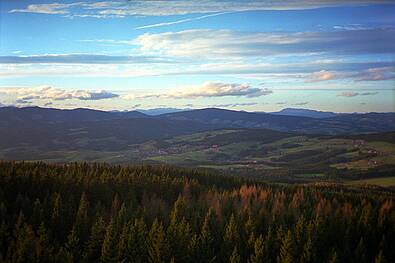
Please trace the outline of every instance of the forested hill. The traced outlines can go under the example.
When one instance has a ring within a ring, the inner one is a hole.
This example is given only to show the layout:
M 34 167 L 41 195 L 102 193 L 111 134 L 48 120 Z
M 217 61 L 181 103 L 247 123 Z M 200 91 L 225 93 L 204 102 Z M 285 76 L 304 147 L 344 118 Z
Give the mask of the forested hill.
M 395 262 L 395 218 L 394 195 L 390 192 L 377 192 L 367 189 L 351 189 L 336 185 L 294 186 L 272 185 L 186 169 L 144 166 L 132 167 L 77 163 L 60 165 L 49 165 L 42 163 L 24 163 L 0 162 L 0 262 L 280 262 Z

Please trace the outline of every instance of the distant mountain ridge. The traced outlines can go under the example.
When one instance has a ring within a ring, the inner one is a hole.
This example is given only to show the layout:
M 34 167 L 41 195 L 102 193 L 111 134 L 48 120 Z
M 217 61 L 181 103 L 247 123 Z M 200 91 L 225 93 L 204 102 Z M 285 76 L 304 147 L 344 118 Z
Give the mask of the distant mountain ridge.
M 43 108 L 39 107 L 26 107 L 22 108 L 12 107 L 2 107 L 0 110 L 0 121 L 10 120 L 17 121 L 26 121 L 35 120 L 56 122 L 73 121 L 71 122 L 86 121 L 106 120 L 115 119 L 119 119 L 138 118 L 147 117 L 147 115 L 137 111 L 117 112 L 103 111 L 84 108 L 78 108 L 69 110 L 67 109 Z
M 326 134 L 330 135 L 359 133 L 380 132 L 391 131 L 395 130 L 395 113 L 377 113 L 355 114 L 341 114 L 334 117 L 322 118 L 316 118 L 297 116 L 280 115 L 268 113 L 262 113 L 228 110 L 213 108 L 208 108 L 204 109 L 172 113 L 160 115 L 161 118 L 168 118 L 176 120 L 187 120 L 214 125 L 224 128 L 239 128 L 270 129 L 284 132 L 288 132 L 312 134 Z
M 276 112 L 271 112 L 270 114 L 280 115 L 293 116 L 307 117 L 320 119 L 323 118 L 329 118 L 344 114 L 345 113 L 337 113 L 325 111 L 320 111 L 308 109 L 300 108 L 286 108 Z
M 59 127 L 67 126 L 68 129 L 79 129 L 100 126 L 102 130 L 107 130 L 100 122 L 106 123 L 116 136 L 120 130 L 125 130 L 122 125 L 126 125 L 131 131 L 146 134 L 145 139 L 149 140 L 160 136 L 160 131 L 166 136 L 186 134 L 197 131 L 228 128 L 257 129 L 268 129 L 277 131 L 307 134 L 324 134 L 331 135 L 395 131 L 395 113 L 338 114 L 333 117 L 324 117 L 319 111 L 320 117 L 293 116 L 280 114 L 237 111 L 213 108 L 180 111 L 152 116 L 147 115 L 138 111 L 112 112 L 80 108 L 71 110 L 49 108 L 31 107 L 20 108 L 12 107 L 2 107 L 0 111 L 0 130 L 7 139 L 7 134 L 17 134 L 23 132 L 42 128 L 59 130 Z M 91 134 L 99 133 L 100 131 L 91 130 Z M 118 120 L 130 120 L 122 123 Z M 153 138 L 147 135 L 156 134 Z M 133 139 L 131 134 L 128 140 Z M 167 133 L 167 129 L 173 131 Z M 16 132 L 15 127 L 19 128 Z M 111 136 L 110 132 L 106 135 Z

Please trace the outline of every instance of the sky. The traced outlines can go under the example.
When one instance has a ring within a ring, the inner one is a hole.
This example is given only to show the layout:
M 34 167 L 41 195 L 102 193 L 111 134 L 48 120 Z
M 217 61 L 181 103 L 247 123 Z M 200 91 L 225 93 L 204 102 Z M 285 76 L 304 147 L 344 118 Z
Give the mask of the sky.
M 254 0 L 237 1 L 231 0 L 163 0 L 51 1 L 0 0 L 0 106 L 35 106 L 61 108 L 91 108 L 105 110 L 128 110 L 166 107 L 179 108 L 197 108 L 216 107 L 236 110 L 257 111 L 276 111 L 286 108 L 304 108 L 340 112 L 384 112 L 395 111 L 395 1 L 377 0 L 292 0 L 276 1 Z

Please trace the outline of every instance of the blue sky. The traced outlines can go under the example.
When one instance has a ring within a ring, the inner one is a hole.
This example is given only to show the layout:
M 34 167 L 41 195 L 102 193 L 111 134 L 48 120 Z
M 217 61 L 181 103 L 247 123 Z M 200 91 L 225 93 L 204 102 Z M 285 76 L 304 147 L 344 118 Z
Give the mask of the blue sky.
M 367 0 L 345 1 L 330 0 L 320 1 L 300 0 L 271 1 L 253 0 L 242 1 L 222 0 L 192 1 L 188 0 L 130 1 L 12 1 L 2 0 L 0 6 L 0 105 L 28 106 L 33 105 L 63 108 L 87 107 L 108 110 L 126 110 L 162 107 L 193 108 L 214 107 L 252 111 L 274 111 L 288 107 L 297 107 L 344 112 L 395 111 L 395 4 L 391 1 L 371 1 Z

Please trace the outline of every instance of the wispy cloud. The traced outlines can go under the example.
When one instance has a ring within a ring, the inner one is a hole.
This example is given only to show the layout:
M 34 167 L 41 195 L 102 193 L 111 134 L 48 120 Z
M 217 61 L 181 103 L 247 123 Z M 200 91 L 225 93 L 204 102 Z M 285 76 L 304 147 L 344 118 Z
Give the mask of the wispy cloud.
M 378 92 L 362 92 L 364 93 L 356 92 L 344 92 L 337 95 L 338 96 L 344 97 L 348 97 L 351 98 L 349 97 L 364 96 L 372 96 L 378 94 Z
M 325 7 L 338 6 L 361 5 L 383 3 L 390 4 L 394 2 L 390 0 L 347 0 L 343 1 L 333 0 L 320 1 L 306 0 L 296 1 L 292 0 L 276 1 L 266 1 L 254 0 L 238 1 L 234 0 L 224 1 L 218 0 L 204 1 L 182 0 L 152 1 L 138 0 L 133 1 L 109 1 L 87 2 L 62 3 L 40 4 L 30 4 L 23 8 L 10 10 L 11 13 L 23 12 L 24 13 L 36 13 L 52 15 L 60 15 L 72 17 L 94 17 L 98 18 L 115 17 L 135 16 L 139 15 L 150 16 L 183 15 L 187 14 L 200 13 L 234 12 L 243 11 L 276 10 L 288 10 L 311 9 Z
M 223 13 L 218 13 L 200 16 L 198 17 L 182 19 L 174 21 L 169 22 L 165 22 L 147 25 L 137 27 L 134 29 L 143 29 L 159 27 L 167 26 L 171 25 L 184 23 L 194 21 L 201 20 L 206 18 L 218 16 L 226 14 L 228 14 L 231 12 L 221 12 Z
M 378 67 L 376 68 L 370 68 L 358 71 L 334 71 L 320 70 L 322 71 L 312 73 L 306 80 L 306 82 L 312 82 L 325 81 L 341 79 L 351 78 L 357 81 L 379 81 L 386 80 L 395 79 L 395 74 L 394 67 Z
M 227 108 L 231 108 L 245 106 L 254 106 L 259 104 L 256 102 L 250 102 L 248 103 L 236 103 L 222 104 L 218 104 L 208 105 L 208 107 Z
M 165 54 L 171 56 L 201 58 L 232 58 L 300 54 L 346 54 L 350 55 L 367 54 L 388 54 L 395 53 L 395 46 L 391 44 L 395 42 L 395 28 L 376 28 L 374 29 L 319 32 L 277 33 L 262 33 L 240 32 L 228 30 L 196 29 L 175 32 L 155 33 L 146 33 L 136 38 L 132 43 L 140 47 L 141 51 L 150 54 Z
M 99 91 L 79 90 L 66 90 L 52 87 L 48 86 L 39 86 L 41 87 L 18 88 L 14 88 L 4 89 L 3 92 L 8 94 L 15 95 L 17 99 L 17 104 L 22 102 L 26 103 L 32 100 L 53 100 L 60 101 L 73 99 L 82 100 L 97 100 L 108 99 L 112 98 L 119 97 L 119 95 L 114 93 L 103 90 Z
M 167 58 L 161 57 L 139 56 L 112 56 L 106 55 L 84 54 L 46 54 L 42 55 L 18 56 L 0 56 L 0 64 L 21 64 L 44 63 L 50 63 L 73 64 L 125 64 L 148 63 L 170 63 L 171 61 Z
M 255 88 L 247 84 L 230 83 L 214 82 L 206 82 L 201 85 L 197 86 L 183 87 L 168 91 L 167 93 L 161 93 L 147 94 L 138 96 L 132 95 L 125 95 L 121 98 L 128 99 L 135 99 L 154 98 L 177 99 L 192 99 L 210 97 L 223 97 L 227 96 L 240 97 L 245 97 L 249 98 L 258 97 L 271 94 L 273 92 L 266 88 Z

